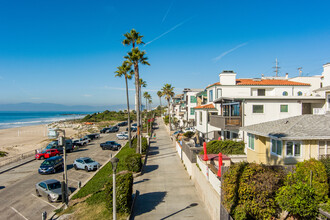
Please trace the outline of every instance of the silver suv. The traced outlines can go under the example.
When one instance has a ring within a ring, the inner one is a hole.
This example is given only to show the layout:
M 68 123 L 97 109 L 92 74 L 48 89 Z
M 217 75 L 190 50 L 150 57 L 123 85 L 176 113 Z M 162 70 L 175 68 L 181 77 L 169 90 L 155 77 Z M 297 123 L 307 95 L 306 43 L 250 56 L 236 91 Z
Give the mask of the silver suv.
M 87 171 L 87 172 L 91 170 L 97 170 L 100 166 L 101 165 L 97 162 L 88 157 L 82 157 L 77 159 L 76 159 L 73 164 L 73 165 L 76 170 L 81 169 L 83 169 Z
M 61 201 L 62 199 L 61 182 L 57 180 L 53 179 L 49 179 L 38 183 L 36 185 L 36 195 L 40 197 L 40 196 L 44 196 L 47 197 L 49 202 L 52 202 Z

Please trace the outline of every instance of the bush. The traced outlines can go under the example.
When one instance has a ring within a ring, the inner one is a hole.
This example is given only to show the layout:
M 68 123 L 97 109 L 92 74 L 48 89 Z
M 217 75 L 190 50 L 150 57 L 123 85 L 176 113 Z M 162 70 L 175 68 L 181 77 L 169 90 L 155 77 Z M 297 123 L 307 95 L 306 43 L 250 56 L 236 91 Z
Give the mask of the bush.
M 3 151 L 0 151 L 0 157 L 4 157 L 7 156 L 8 153 Z
M 207 153 L 210 154 L 217 154 L 221 152 L 222 153 L 226 155 L 245 154 L 244 150 L 245 148 L 244 142 L 242 141 L 239 142 L 230 140 L 223 140 L 217 141 L 219 140 L 214 140 L 207 143 Z M 204 151 L 201 151 L 200 154 L 204 154 Z
M 167 114 L 164 118 L 164 123 L 167 125 L 169 122 L 169 116 Z
M 314 188 L 316 196 L 316 199 L 318 203 L 325 202 L 327 201 L 327 197 L 329 190 L 329 186 L 327 180 L 328 180 L 326 171 L 325 167 L 322 162 L 319 161 L 315 159 L 311 159 L 303 162 L 299 162 L 296 166 L 295 173 L 293 174 L 293 178 L 289 179 L 290 183 L 287 184 L 291 184 L 299 182 L 302 182 L 308 184 L 310 184 L 310 173 L 312 170 L 312 187 Z
M 134 172 L 140 172 L 142 167 L 142 163 L 141 156 L 140 154 L 132 154 L 128 156 L 127 156 L 125 160 L 125 162 L 127 165 L 128 170 Z
M 224 176 L 224 181 L 222 189 L 224 196 L 223 204 L 236 219 L 245 219 L 249 217 L 256 219 L 269 219 L 276 215 L 277 211 L 279 208 L 275 200 L 275 194 L 279 187 L 283 185 L 284 173 L 281 169 L 276 169 L 268 166 L 255 164 L 256 163 L 240 163 L 230 167 L 230 169 Z
M 276 197 L 276 200 L 281 208 L 289 212 L 293 216 L 299 219 L 303 218 L 304 219 L 314 219 L 318 214 L 318 202 L 316 201 L 316 197 L 315 190 L 307 184 L 302 182 L 298 182 L 295 184 L 289 184 L 281 187 Z
M 83 122 L 93 122 L 110 121 L 127 121 L 127 117 L 128 117 L 127 113 L 125 113 L 121 111 L 118 112 L 114 111 L 110 111 L 106 110 L 105 112 L 99 113 L 90 114 L 86 115 L 83 119 L 80 120 Z M 136 117 L 135 113 L 131 113 L 130 116 L 131 119 L 135 121 Z
M 324 166 L 325 167 L 328 179 L 330 178 L 330 157 L 328 154 L 327 156 L 321 157 L 320 161 L 320 163 L 321 161 Z
M 143 137 L 142 138 L 142 154 L 145 154 L 147 150 L 148 146 L 147 138 Z M 137 146 L 137 138 L 134 138 L 132 141 L 132 146 L 135 150 Z
M 195 133 L 191 131 L 188 131 L 184 133 L 184 136 L 188 138 L 192 138 L 195 134 Z
M 132 173 L 127 173 L 123 174 L 120 174 L 116 176 L 116 192 L 117 212 L 120 213 L 129 213 L 131 207 L 132 201 L 133 181 L 133 177 Z M 113 183 L 114 182 L 110 181 L 106 184 L 105 192 L 106 196 L 105 198 L 106 202 L 106 206 L 111 213 L 113 210 Z

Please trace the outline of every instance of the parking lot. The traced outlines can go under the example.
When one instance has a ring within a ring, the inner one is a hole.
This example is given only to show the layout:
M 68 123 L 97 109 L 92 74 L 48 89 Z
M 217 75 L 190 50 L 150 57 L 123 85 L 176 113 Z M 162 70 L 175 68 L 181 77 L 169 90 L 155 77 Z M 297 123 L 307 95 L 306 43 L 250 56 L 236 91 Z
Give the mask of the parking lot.
M 39 161 L 34 161 L 1 174 L 0 175 L 0 219 L 41 219 L 42 213 L 43 212 L 51 213 L 61 203 L 49 203 L 46 197 L 37 197 L 35 191 L 35 184 L 46 179 L 56 179 L 62 182 L 63 178 L 63 171 L 59 171 L 57 174 L 43 175 L 38 174 L 38 169 L 43 160 L 37 160 Z M 81 148 L 77 151 L 67 154 L 68 180 L 68 185 L 71 190 L 77 190 L 79 180 L 83 183 L 96 171 L 91 172 L 87 172 L 84 170 L 75 170 L 72 165 L 75 159 L 79 157 L 89 157 L 103 165 L 111 156 L 116 154 L 118 151 L 103 150 L 99 147 L 100 143 L 107 141 L 114 140 L 124 146 L 127 140 L 117 140 L 116 133 L 112 133 L 108 134 L 101 134 L 100 138 L 93 141 L 86 146 Z M 124 131 L 127 127 L 121 127 L 119 131 Z

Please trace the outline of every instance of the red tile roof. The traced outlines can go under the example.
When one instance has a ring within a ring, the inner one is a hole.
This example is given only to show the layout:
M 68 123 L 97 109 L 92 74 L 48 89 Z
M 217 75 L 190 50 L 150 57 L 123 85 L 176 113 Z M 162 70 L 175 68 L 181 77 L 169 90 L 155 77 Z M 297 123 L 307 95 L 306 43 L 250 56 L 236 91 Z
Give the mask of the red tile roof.
M 213 104 L 205 104 L 207 105 L 203 105 L 195 107 L 195 109 L 214 109 L 215 108 Z
M 281 86 L 279 85 L 286 86 L 311 86 L 309 85 L 311 84 L 298 82 L 285 80 L 275 79 L 262 79 L 258 80 L 252 79 L 237 79 L 236 81 L 236 85 L 253 85 L 274 86 Z M 218 85 L 222 85 L 218 82 L 216 82 L 206 87 L 206 89 L 213 86 Z

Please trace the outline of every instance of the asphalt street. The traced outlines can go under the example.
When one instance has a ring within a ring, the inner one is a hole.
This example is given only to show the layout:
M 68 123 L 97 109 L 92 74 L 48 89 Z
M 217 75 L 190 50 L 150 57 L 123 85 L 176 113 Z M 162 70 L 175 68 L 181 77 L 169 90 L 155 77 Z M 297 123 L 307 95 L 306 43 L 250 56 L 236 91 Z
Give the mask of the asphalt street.
M 46 197 L 37 197 L 35 191 L 35 184 L 41 181 L 49 179 L 56 179 L 62 182 L 63 178 L 63 171 L 60 171 L 55 174 L 41 175 L 38 173 L 38 169 L 43 160 L 36 160 L 16 168 L 4 173 L 0 174 L 0 220 L 15 219 L 16 220 L 25 219 L 41 219 L 42 213 L 43 212 L 51 213 L 54 209 L 60 205 L 60 203 L 49 203 Z M 84 170 L 75 170 L 72 166 L 72 164 L 76 158 L 83 157 L 89 157 L 103 165 L 111 156 L 111 153 L 113 155 L 118 151 L 102 150 L 99 145 L 99 144 L 106 141 L 114 140 L 124 146 L 127 140 L 117 140 L 116 133 L 111 133 L 109 134 L 101 134 L 100 138 L 93 141 L 86 146 L 81 148 L 77 151 L 67 154 L 68 180 L 69 188 L 73 191 L 77 189 L 79 181 L 84 182 L 96 171 L 87 172 Z M 121 127 L 119 131 L 124 131 L 127 127 Z

